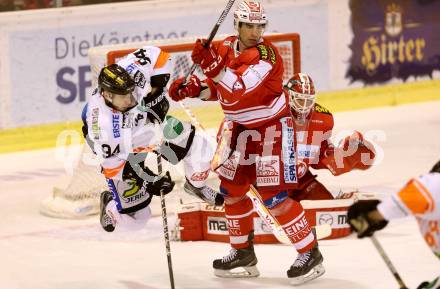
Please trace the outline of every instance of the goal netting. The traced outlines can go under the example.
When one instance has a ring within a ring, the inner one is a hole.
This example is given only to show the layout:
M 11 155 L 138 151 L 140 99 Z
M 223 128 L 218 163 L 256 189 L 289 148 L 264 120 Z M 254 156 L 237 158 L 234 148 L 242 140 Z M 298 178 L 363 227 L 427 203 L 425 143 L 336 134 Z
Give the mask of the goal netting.
M 88 146 L 84 145 L 81 155 L 78 159 L 78 163 L 69 182 L 64 189 L 54 187 L 52 194 L 41 202 L 40 211 L 44 215 L 61 218 L 81 218 L 99 213 L 99 197 L 101 192 L 107 189 L 106 181 L 100 172 L 100 168 L 92 152 Z M 170 84 L 173 79 L 186 75 L 192 64 L 190 55 L 195 41 L 197 37 L 172 39 L 94 47 L 89 50 L 89 58 L 91 67 L 93 87 L 97 85 L 97 77 L 102 67 L 115 62 L 120 58 L 141 47 L 148 45 L 157 46 L 171 54 L 173 67 Z M 294 33 L 286 34 L 271 34 L 264 36 L 276 45 L 282 57 L 284 68 L 284 73 L 283 77 L 285 82 L 294 72 L 300 72 L 300 44 L 299 35 Z M 216 104 L 194 107 L 195 112 L 199 111 L 201 115 L 196 115 L 202 124 L 211 124 L 213 129 L 221 118 L 220 110 Z M 174 180 L 182 182 L 184 176 L 181 166 L 173 167 L 169 166 L 165 168 L 170 170 Z M 167 196 L 167 204 L 170 203 L 169 211 L 173 211 L 175 204 L 180 198 L 173 192 Z M 160 214 L 159 205 L 153 204 L 157 198 L 153 198 L 152 209 L 154 214 Z M 185 114 L 177 109 L 170 113 L 180 118 Z M 145 162 L 153 167 L 155 167 L 155 161 Z M 226 35 L 219 35 L 215 40 L 224 39 Z M 196 74 L 202 76 L 201 69 L 196 69 Z

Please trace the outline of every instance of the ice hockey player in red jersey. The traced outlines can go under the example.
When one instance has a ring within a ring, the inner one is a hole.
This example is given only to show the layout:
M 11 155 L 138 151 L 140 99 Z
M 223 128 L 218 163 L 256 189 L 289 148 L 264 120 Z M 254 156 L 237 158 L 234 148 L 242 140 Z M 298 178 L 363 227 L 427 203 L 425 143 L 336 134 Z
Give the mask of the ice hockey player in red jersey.
M 356 231 L 359 238 L 371 236 L 375 231 L 383 229 L 387 224 L 389 220 L 405 217 L 412 214 L 418 222 L 420 231 L 427 244 L 436 256 L 440 258 L 440 160 L 432 168 L 429 173 L 413 178 L 406 183 L 405 186 L 382 201 L 376 200 L 365 200 L 359 201 L 350 207 L 348 213 L 348 219 L 352 229 Z M 420 284 L 417 289 L 440 289 L 440 276 L 429 282 L 425 281 Z
M 207 78 L 202 81 L 197 76 L 192 76 L 187 84 L 184 79 L 177 79 L 170 87 L 170 97 L 177 102 L 187 97 L 195 97 L 205 100 L 218 100 L 223 110 L 225 117 L 221 130 L 218 147 L 212 165 L 217 172 L 221 181 L 220 188 L 225 198 L 225 212 L 227 220 L 231 247 L 230 253 L 221 259 L 214 260 L 213 265 L 216 275 L 222 277 L 250 277 L 259 275 L 256 265 L 257 261 L 253 245 L 253 206 L 251 200 L 245 196 L 251 185 L 256 185 L 265 205 L 277 218 L 299 254 L 294 263 L 287 273 L 293 283 L 302 283 L 318 277 L 324 273 L 322 263 L 323 259 L 318 249 L 317 242 L 300 204 L 288 198 L 287 191 L 296 188 L 298 183 L 296 160 L 297 156 L 294 149 L 295 133 L 287 99 L 283 91 L 283 64 L 276 47 L 262 36 L 267 23 L 266 15 L 260 2 L 245 0 L 240 3 L 234 13 L 234 25 L 239 35 L 226 38 L 217 45 L 203 46 L 204 40 L 197 40 L 191 56 L 195 63 L 199 64 Z M 244 272 L 232 273 L 235 268 L 243 268 Z
M 309 168 L 318 169 L 328 169 L 333 175 L 337 176 L 355 169 L 366 170 L 372 166 L 375 156 L 375 151 L 373 145 L 364 139 L 362 134 L 356 131 L 352 135 L 345 138 L 340 145 L 335 147 L 330 140 L 332 133 L 334 122 L 333 116 L 329 110 L 316 103 L 316 95 L 314 83 L 312 79 L 308 74 L 302 73 L 296 73 L 289 80 L 285 86 L 286 93 L 288 98 L 294 120 L 294 125 L 296 132 L 296 150 L 298 157 L 298 175 L 299 183 L 298 188 L 289 191 L 290 197 L 297 201 L 308 200 L 333 199 L 333 196 L 324 185 L 317 180 L 315 175 L 310 172 Z

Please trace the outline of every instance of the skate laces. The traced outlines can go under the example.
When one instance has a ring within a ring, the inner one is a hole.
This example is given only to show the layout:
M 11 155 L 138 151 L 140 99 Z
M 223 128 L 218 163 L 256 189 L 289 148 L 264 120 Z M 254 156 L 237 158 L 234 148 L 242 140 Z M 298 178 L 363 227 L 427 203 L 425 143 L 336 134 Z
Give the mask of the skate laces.
M 232 248 L 229 253 L 229 254 L 223 257 L 222 259 L 222 263 L 226 263 L 229 262 L 235 258 L 237 254 L 237 250 L 233 248 Z
M 308 252 L 301 254 L 299 254 L 293 265 L 293 267 L 301 267 L 305 264 L 306 264 L 310 257 L 311 253 L 311 251 L 308 251 Z
M 216 197 L 218 193 L 209 187 L 208 186 L 204 186 L 201 191 L 204 197 L 209 200 L 213 202 L 215 202 Z

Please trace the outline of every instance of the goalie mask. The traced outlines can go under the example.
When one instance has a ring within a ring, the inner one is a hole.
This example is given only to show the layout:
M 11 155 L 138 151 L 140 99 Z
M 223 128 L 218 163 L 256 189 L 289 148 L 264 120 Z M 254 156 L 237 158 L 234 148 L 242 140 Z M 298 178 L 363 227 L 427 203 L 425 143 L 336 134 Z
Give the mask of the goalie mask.
M 104 67 L 101 71 L 98 78 L 98 85 L 100 90 L 102 89 L 109 92 L 120 95 L 125 95 L 130 94 L 134 91 L 135 83 L 127 71 L 120 66 L 116 64 L 111 64 L 111 65 Z
M 237 31 L 238 29 L 240 21 L 241 22 L 255 24 L 267 24 L 267 18 L 261 3 L 256 1 L 244 0 L 239 4 L 237 8 L 234 12 L 234 26 Z
M 303 115 L 308 114 L 313 107 L 316 99 L 315 94 L 315 90 L 313 81 L 310 76 L 304 73 L 295 73 L 289 80 L 285 86 L 287 90 L 289 97 L 289 101 L 290 107 L 294 109 L 298 113 Z

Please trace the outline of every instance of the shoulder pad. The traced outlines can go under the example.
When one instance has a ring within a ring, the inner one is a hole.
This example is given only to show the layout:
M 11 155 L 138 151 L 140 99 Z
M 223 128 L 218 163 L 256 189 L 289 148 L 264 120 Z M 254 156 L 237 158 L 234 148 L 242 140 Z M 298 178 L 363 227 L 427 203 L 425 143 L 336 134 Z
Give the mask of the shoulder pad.
M 277 60 L 275 51 L 274 51 L 273 47 L 265 45 L 266 44 L 258 44 L 256 47 L 258 50 L 260 54 L 260 58 L 263 60 L 269 61 L 273 64 L 275 64 Z
M 330 114 L 331 116 L 331 112 L 329 110 L 322 106 L 317 103 L 315 103 L 315 105 L 314 110 L 319 113 Z

